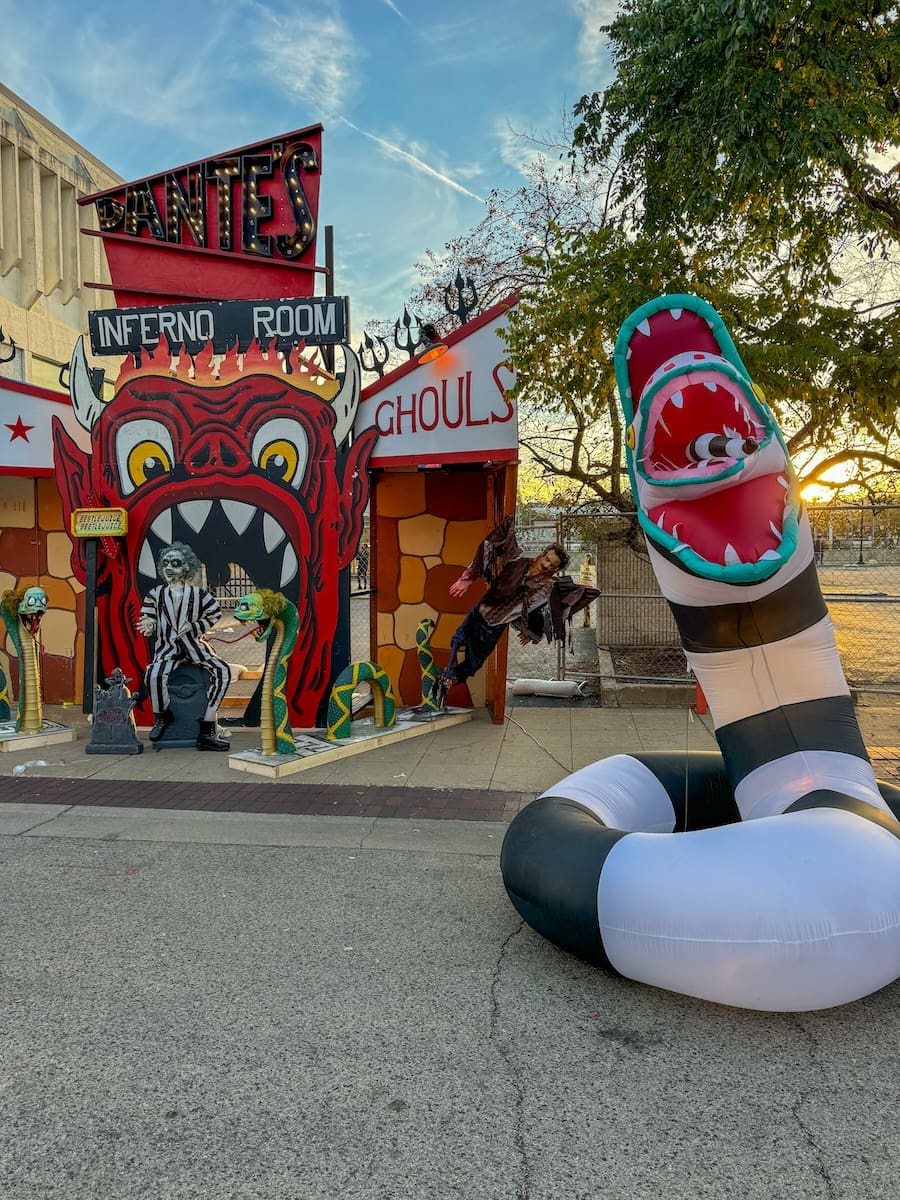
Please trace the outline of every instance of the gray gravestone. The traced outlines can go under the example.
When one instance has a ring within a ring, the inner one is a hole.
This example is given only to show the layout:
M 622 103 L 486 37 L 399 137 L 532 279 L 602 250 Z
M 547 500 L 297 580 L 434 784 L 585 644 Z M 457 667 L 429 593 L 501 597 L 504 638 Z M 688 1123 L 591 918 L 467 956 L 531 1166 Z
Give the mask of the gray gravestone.
M 202 668 L 193 664 L 181 664 L 173 669 L 169 677 L 169 706 L 173 719 L 166 727 L 160 739 L 152 743 L 154 750 L 185 748 L 195 749 L 199 730 L 199 722 L 205 715 L 207 704 L 208 673 Z
M 143 744 L 137 736 L 133 715 L 136 700 L 127 687 L 129 680 L 117 666 L 106 680 L 107 688 L 96 686 L 93 713 L 91 738 L 85 749 L 86 754 L 138 754 L 143 752 Z

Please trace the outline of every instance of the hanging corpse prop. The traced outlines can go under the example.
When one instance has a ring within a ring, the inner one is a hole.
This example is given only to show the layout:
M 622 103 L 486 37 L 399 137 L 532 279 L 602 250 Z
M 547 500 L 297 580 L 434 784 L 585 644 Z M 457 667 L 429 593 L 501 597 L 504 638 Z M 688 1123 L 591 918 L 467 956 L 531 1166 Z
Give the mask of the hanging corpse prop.
M 169 358 L 161 346 L 143 348 L 125 363 L 113 398 L 105 404 L 95 392 L 80 340 L 69 368 L 73 412 L 91 436 L 91 453 L 85 455 L 57 420 L 53 423 L 56 471 L 67 523 L 75 507 L 119 506 L 128 512 L 128 533 L 114 555 L 99 555 L 98 596 L 101 677 L 119 665 L 127 676 L 140 678 L 147 660 L 143 640 L 133 633 L 143 597 L 157 584 L 155 564 L 162 548 L 177 540 L 190 544 L 206 567 L 206 586 L 214 593 L 237 567 L 258 586 L 281 592 L 298 611 L 298 635 L 284 691 L 292 724 L 314 726 L 336 670 L 332 658 L 339 611 L 339 572 L 351 562 L 359 540 L 368 493 L 367 465 L 378 430 L 366 430 L 345 449 L 359 400 L 360 366 L 352 350 L 343 347 L 343 376 L 328 376 L 289 344 L 277 353 L 253 340 L 248 346 L 187 345 Z M 83 583 L 87 577 L 84 547 L 80 540 L 73 550 L 73 570 Z
M 500 863 L 512 904 L 538 931 L 567 950 L 626 977 L 720 1003 L 763 1010 L 800 1011 L 846 1004 L 900 977 L 900 789 L 877 783 L 865 750 L 816 573 L 810 529 L 780 432 L 715 310 L 693 296 L 671 296 L 646 304 L 624 323 L 616 348 L 617 381 L 629 429 L 629 467 L 638 516 L 659 582 L 676 619 L 688 660 L 706 695 L 722 753 L 616 755 L 571 774 L 520 813 L 507 831 Z

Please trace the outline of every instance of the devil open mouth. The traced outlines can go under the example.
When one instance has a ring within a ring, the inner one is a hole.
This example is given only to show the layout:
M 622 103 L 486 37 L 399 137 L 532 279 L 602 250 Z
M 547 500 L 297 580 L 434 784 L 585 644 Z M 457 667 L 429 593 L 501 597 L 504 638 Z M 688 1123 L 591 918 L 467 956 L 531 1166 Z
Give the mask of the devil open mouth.
M 298 559 L 287 533 L 276 518 L 262 507 L 228 498 L 198 498 L 179 502 L 159 512 L 149 527 L 141 544 L 137 563 L 138 588 L 142 596 L 159 583 L 156 564 L 161 550 L 177 541 L 193 544 L 201 536 L 207 587 L 214 592 L 229 582 L 233 567 L 241 568 L 258 586 L 267 586 L 282 592 L 292 602 L 297 603 L 300 583 Z
M 633 395 L 641 397 L 629 441 L 633 454 L 634 476 L 644 532 L 657 547 L 689 571 L 748 581 L 773 574 L 796 546 L 798 502 L 793 489 L 788 458 L 771 415 L 741 368 L 723 356 L 706 320 L 694 312 L 678 309 L 656 312 L 632 331 L 626 354 Z

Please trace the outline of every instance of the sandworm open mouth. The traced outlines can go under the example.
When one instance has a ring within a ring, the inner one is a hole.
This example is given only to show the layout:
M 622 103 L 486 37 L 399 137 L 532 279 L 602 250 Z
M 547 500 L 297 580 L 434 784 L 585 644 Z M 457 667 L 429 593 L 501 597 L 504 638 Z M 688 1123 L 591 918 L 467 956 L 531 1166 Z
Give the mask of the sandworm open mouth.
M 629 379 L 626 409 L 637 399 L 627 437 L 641 525 L 650 541 L 689 571 L 742 582 L 770 575 L 795 551 L 799 504 L 793 487 L 789 461 L 772 415 L 736 354 L 726 358 L 728 347 L 719 346 L 709 322 L 698 312 L 677 308 L 654 312 L 631 329 L 624 356 Z

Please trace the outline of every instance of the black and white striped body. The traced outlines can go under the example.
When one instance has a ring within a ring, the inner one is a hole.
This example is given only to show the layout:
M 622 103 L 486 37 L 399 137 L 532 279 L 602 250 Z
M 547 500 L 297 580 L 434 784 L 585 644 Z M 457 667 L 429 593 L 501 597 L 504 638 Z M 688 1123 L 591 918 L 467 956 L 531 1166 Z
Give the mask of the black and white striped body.
M 900 860 L 900 790 L 883 784 L 878 806 L 831 797 L 832 807 L 819 807 L 741 822 L 722 758 L 714 752 L 679 753 L 611 756 L 572 774 L 526 808 L 511 824 L 503 844 L 501 867 L 508 894 L 519 913 L 544 937 L 587 961 L 637 981 L 724 1004 L 769 1011 L 805 1011 L 847 1003 L 889 984 L 900 974 L 898 879 Z
M 803 514 L 795 558 L 773 580 L 743 588 L 704 579 L 702 586 L 650 547 L 651 560 L 679 628 L 687 659 L 705 694 L 742 820 L 784 812 L 793 802 L 820 788 L 836 790 L 884 808 L 861 734 L 835 642 L 833 625 L 819 587 L 808 520 Z
M 518 911 L 544 935 L 570 951 L 630 978 L 722 1003 L 767 1010 L 800 1011 L 847 1003 L 896 980 L 900 968 L 900 792 L 876 781 L 860 731 L 817 576 L 810 529 L 778 428 L 713 309 L 691 296 L 654 300 L 626 321 L 617 346 L 617 375 L 629 426 L 630 471 L 650 558 L 676 620 L 689 662 L 705 694 L 722 754 L 621 755 L 601 760 L 567 777 L 517 817 L 506 834 L 501 863 L 507 890 Z
M 221 615 L 218 603 L 207 590 L 193 585 L 185 585 L 179 590 L 165 584 L 152 589 L 143 600 L 140 615 L 154 620 L 156 641 L 153 659 L 146 669 L 145 678 L 154 713 L 164 713 L 169 707 L 168 679 L 174 667 L 182 663 L 190 663 L 203 667 L 209 675 L 207 698 L 209 708 L 218 709 L 230 683 L 230 670 L 227 664 L 212 653 L 202 635 L 212 628 Z

